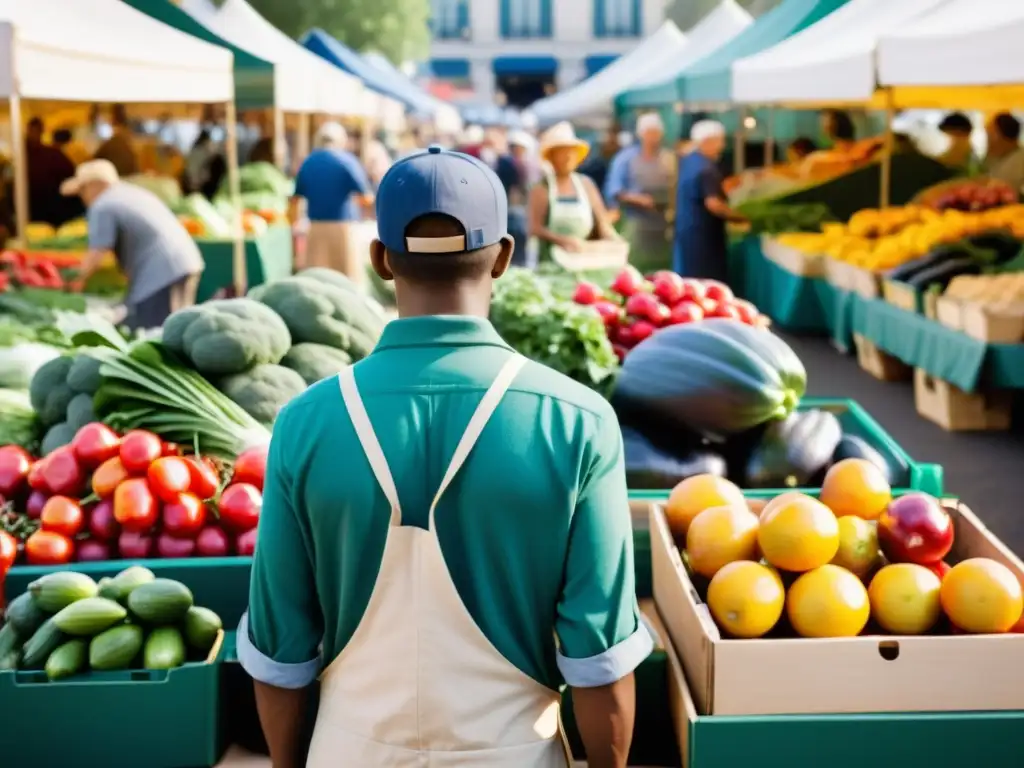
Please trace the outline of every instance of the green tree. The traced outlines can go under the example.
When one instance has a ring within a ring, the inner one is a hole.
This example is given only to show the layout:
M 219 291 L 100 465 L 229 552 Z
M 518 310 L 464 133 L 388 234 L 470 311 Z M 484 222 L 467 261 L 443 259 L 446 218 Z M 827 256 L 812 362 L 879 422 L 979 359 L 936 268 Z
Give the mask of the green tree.
M 397 65 L 422 57 L 427 53 L 429 41 L 430 0 L 248 0 L 251 6 L 272 24 L 289 36 L 297 38 L 310 29 L 318 27 L 356 51 L 378 51 Z

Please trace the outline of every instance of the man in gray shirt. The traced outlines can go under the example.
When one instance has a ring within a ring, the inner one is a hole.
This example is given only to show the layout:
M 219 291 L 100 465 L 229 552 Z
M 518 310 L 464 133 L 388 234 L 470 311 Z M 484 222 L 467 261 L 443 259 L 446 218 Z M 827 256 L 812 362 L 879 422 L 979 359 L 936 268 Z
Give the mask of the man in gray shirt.
M 158 328 L 172 312 L 195 303 L 196 289 L 204 264 L 197 245 L 166 204 L 149 191 L 121 181 L 113 164 L 106 160 L 94 160 L 79 165 L 74 176 L 61 186 L 62 195 L 79 195 L 88 210 L 89 249 L 73 288 L 80 290 L 99 265 L 105 252 L 112 250 L 128 279 L 128 292 L 125 300 L 128 310 L 127 324 L 133 329 Z

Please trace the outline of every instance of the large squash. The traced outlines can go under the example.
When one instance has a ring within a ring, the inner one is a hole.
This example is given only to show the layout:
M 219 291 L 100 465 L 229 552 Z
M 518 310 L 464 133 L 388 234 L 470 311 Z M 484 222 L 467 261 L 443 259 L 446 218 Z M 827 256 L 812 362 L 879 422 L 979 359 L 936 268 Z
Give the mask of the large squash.
M 723 436 L 744 431 L 774 419 L 783 419 L 795 409 L 806 389 L 806 372 L 798 357 L 786 343 L 769 331 L 752 327 L 731 319 L 712 319 L 668 328 L 658 332 L 632 350 L 622 367 L 614 397 L 626 407 L 644 410 L 665 421 L 666 426 L 683 426 L 714 436 Z

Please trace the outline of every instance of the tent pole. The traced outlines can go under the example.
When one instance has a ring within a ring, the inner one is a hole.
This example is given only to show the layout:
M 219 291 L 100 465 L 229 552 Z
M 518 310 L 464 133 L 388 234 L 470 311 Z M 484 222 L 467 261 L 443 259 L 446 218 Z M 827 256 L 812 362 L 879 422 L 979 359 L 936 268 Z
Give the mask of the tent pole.
M 30 216 L 29 205 L 29 186 L 23 129 L 23 125 L 20 96 L 16 95 L 11 95 L 9 100 L 12 147 L 11 155 L 14 177 L 14 197 L 15 219 L 18 238 L 23 244 L 27 244 L 26 234 Z
M 775 163 L 775 137 L 774 133 L 775 125 L 775 110 L 772 106 L 767 109 L 766 124 L 765 159 L 764 167 L 769 168 L 773 167 Z
M 233 99 L 226 102 L 225 128 L 226 132 L 225 143 L 228 180 L 232 205 L 239 213 L 235 227 L 233 247 L 233 286 L 236 296 L 243 296 L 247 289 L 247 274 L 245 254 L 244 229 L 242 215 L 238 155 L 236 106 Z
M 310 117 L 308 113 L 299 114 L 299 120 L 296 140 L 295 151 L 292 163 L 292 174 L 297 173 L 299 167 L 310 151 Z
M 286 160 L 287 144 L 284 114 L 282 110 L 274 108 L 272 112 L 273 126 L 273 149 L 274 163 L 280 170 L 286 170 L 285 166 Z
M 886 122 L 883 149 L 883 155 L 881 159 L 880 176 L 880 208 L 885 209 L 890 206 L 892 166 L 892 158 L 894 147 L 894 134 L 893 130 L 894 108 L 892 90 L 886 89 Z
M 737 175 L 743 172 L 746 166 L 746 145 L 747 131 L 745 123 L 747 115 L 747 107 L 740 107 L 738 111 L 739 121 L 735 137 L 734 168 L 734 173 Z

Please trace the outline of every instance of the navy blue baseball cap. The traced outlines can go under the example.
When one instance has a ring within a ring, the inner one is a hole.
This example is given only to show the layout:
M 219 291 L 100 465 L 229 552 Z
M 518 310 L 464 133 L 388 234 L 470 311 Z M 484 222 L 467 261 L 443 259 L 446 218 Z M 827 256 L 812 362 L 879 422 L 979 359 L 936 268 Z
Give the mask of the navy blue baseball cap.
M 400 253 L 460 253 L 494 245 L 507 235 L 507 195 L 499 178 L 486 164 L 466 154 L 431 146 L 426 150 L 399 160 L 387 171 L 379 186 L 376 197 L 378 237 L 388 250 Z M 449 216 L 461 224 L 466 234 L 450 237 L 434 238 L 408 237 L 406 233 L 409 225 L 418 218 L 432 214 Z

